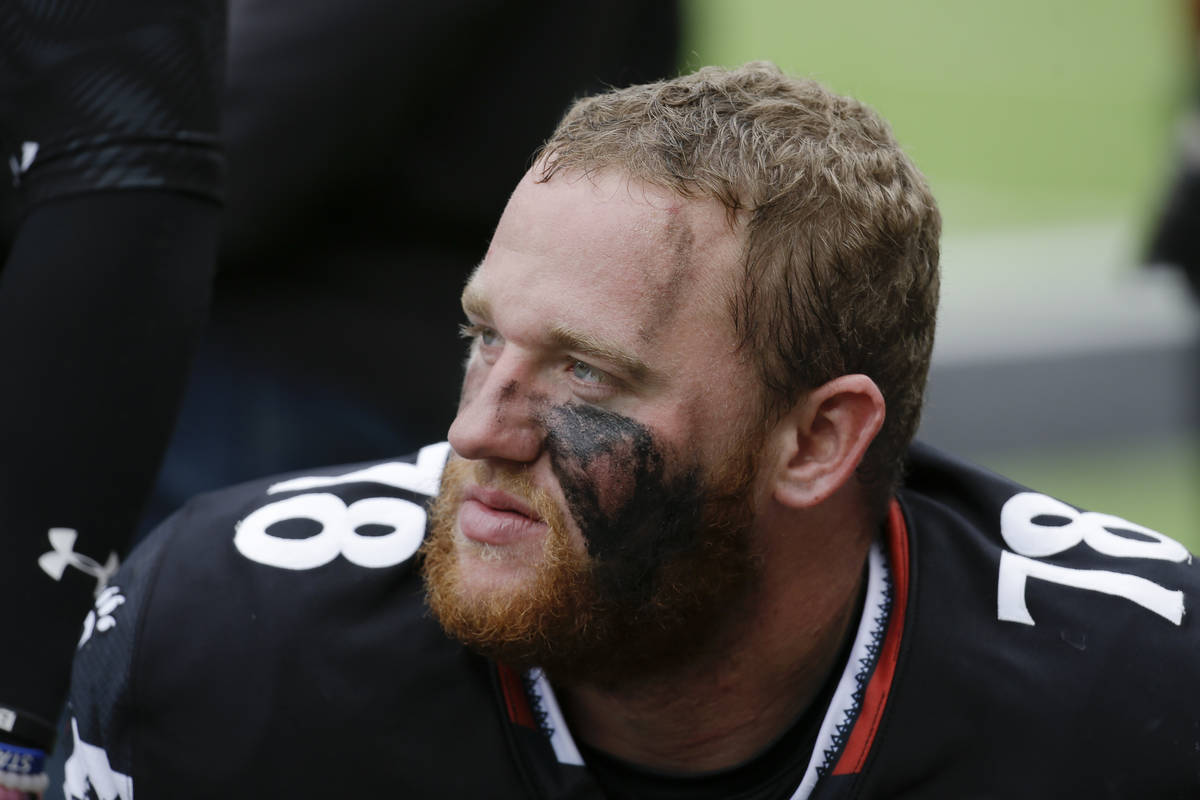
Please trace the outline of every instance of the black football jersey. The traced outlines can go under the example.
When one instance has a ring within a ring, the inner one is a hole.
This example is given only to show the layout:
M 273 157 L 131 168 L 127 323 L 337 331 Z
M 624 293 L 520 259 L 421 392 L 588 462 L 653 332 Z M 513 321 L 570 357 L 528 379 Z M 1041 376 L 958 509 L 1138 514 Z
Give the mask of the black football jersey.
M 220 88 L 223 82 L 226 3 L 221 0 L 134 0 L 117 4 L 94 0 L 26 0 L 6 4 L 0 19 L 0 147 L 10 172 L 11 184 L 23 207 L 87 192 L 118 189 L 166 189 L 220 201 L 222 195 L 224 160 L 218 140 Z
M 85 622 L 74 669 L 65 789 L 68 798 L 137 799 L 211 797 L 602 798 L 544 675 L 535 669 L 523 675 L 475 655 L 446 637 L 428 613 L 414 557 L 426 531 L 425 501 L 435 492 L 449 447 L 427 446 L 415 457 L 255 482 L 197 498 L 166 523 L 128 559 Z M 1200 578 L 1187 550 L 1164 535 L 1115 517 L 1078 509 L 916 444 L 905 483 L 870 554 L 862 610 L 812 748 L 795 756 L 806 767 L 787 798 L 1163 798 L 1200 796 L 1200 638 L 1194 612 Z

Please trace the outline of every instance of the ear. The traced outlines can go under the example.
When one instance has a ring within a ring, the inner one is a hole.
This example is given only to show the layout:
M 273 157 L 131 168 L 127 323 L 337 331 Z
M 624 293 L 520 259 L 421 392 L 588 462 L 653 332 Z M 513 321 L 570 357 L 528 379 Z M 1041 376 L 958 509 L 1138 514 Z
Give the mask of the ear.
M 885 402 L 876 384 L 864 374 L 841 376 L 811 391 L 781 420 L 773 433 L 780 447 L 772 494 L 777 501 L 791 508 L 808 508 L 822 503 L 850 480 L 867 449 L 882 426 L 885 416 Z

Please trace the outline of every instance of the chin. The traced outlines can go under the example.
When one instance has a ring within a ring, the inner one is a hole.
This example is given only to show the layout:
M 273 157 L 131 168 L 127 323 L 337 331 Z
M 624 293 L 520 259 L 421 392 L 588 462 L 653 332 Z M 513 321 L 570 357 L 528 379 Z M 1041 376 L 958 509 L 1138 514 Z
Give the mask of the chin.
M 541 550 L 531 559 L 525 548 L 511 546 L 500 546 L 472 541 L 461 536 L 456 538 L 457 592 L 463 600 L 471 601 L 488 597 L 507 596 L 522 593 L 536 579 Z

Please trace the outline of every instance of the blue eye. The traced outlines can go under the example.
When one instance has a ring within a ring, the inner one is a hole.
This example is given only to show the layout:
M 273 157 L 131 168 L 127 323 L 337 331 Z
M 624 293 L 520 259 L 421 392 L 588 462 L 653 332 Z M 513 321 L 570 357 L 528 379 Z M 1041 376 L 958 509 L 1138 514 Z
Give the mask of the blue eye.
M 499 339 L 499 335 L 494 329 L 480 325 L 470 324 L 459 325 L 460 329 L 460 335 L 468 339 L 478 340 L 482 345 L 490 347 L 498 343 Z
M 586 383 L 601 384 L 605 383 L 607 379 L 604 373 L 594 368 L 585 362 L 579 361 L 574 361 L 572 367 L 572 372 L 575 378 Z

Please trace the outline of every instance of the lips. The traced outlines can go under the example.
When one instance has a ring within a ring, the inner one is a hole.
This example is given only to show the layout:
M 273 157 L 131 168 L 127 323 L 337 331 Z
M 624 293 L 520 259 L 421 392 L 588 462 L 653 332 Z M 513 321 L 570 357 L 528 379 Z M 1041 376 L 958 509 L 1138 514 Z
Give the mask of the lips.
M 542 534 L 546 529 L 546 524 L 526 502 L 504 491 L 475 485 L 467 489 L 458 513 L 459 528 L 465 537 L 476 542 L 498 546 L 508 545 Z

